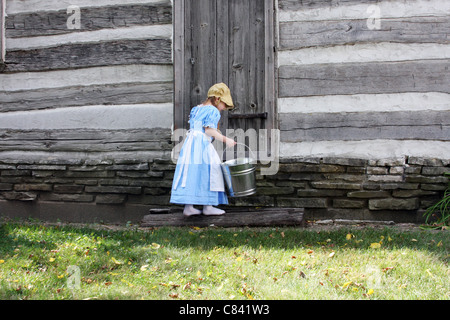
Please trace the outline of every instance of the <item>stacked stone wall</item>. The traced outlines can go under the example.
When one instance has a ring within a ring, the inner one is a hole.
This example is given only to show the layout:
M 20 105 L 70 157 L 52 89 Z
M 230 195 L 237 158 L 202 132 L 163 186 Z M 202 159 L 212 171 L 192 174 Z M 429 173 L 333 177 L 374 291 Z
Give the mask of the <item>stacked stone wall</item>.
M 257 175 L 258 194 L 248 197 L 230 199 L 230 206 L 255 207 L 290 207 L 305 208 L 305 217 L 310 220 L 343 218 L 348 219 L 389 220 L 400 222 L 420 222 L 425 209 L 440 199 L 448 185 L 448 179 L 443 174 L 450 171 L 450 161 L 446 160 L 408 157 L 394 159 L 372 160 L 332 158 L 285 159 L 280 162 L 278 174 L 271 176 Z M 0 215 L 26 217 L 27 212 L 15 212 L 10 208 L 32 212 L 36 206 L 42 208 L 55 207 L 89 212 L 89 216 L 81 214 L 70 214 L 68 209 L 46 215 L 40 209 L 38 217 L 44 220 L 49 217 L 63 221 L 77 219 L 95 221 L 109 219 L 103 212 L 114 206 L 114 212 L 126 211 L 128 215 L 116 214 L 114 219 L 137 220 L 151 208 L 165 208 L 170 207 L 169 201 L 175 166 L 170 159 L 159 158 L 148 161 L 136 160 L 44 160 L 37 161 L 23 160 L 0 161 Z M 140 214 L 133 216 L 133 208 L 139 208 Z

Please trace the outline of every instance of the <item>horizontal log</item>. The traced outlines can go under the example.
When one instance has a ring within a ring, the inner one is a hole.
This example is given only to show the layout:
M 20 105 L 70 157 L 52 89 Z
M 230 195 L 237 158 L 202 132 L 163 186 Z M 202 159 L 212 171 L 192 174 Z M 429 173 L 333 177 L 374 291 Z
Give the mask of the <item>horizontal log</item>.
M 364 128 L 384 126 L 415 126 L 438 125 L 450 125 L 450 111 L 434 111 L 424 110 L 422 111 L 374 112 L 359 112 L 337 113 L 316 113 L 308 114 L 290 113 L 280 114 L 280 123 L 281 130 L 298 129 L 329 128 L 340 128 L 347 127 Z
M 171 139 L 171 133 L 170 129 L 153 128 L 155 129 L 114 130 L 99 130 L 93 129 L 71 130 L 0 130 L 0 137 L 2 141 L 29 141 L 34 140 L 38 141 L 55 140 L 92 140 L 107 140 L 110 142 L 121 142 L 144 141 L 152 141 L 154 142 L 166 139 Z
M 306 114 L 280 114 L 281 142 L 346 140 L 344 141 L 385 139 L 402 140 L 449 140 L 450 134 L 450 111 L 445 111 L 441 112 L 437 111 L 422 111 L 418 112 L 376 112 L 354 113 L 328 113 Z
M 265 208 L 258 210 L 247 210 L 238 208 L 234 209 L 230 208 L 225 215 L 219 216 L 204 216 L 204 215 L 188 217 L 184 216 L 181 211 L 171 211 L 167 214 L 151 214 L 144 216 L 140 226 L 145 228 L 146 227 L 173 226 L 187 226 L 208 227 L 212 225 L 219 227 L 242 227 L 246 226 L 251 227 L 288 226 L 304 226 L 305 224 L 303 217 L 305 211 L 301 208 L 290 209 L 276 208 Z
M 450 61 L 446 60 L 422 60 L 424 61 L 392 62 L 352 63 L 340 64 L 328 64 L 297 66 L 280 66 L 279 71 L 279 97 L 298 97 L 305 96 L 351 94 L 380 93 L 421 92 L 437 92 L 450 93 L 450 72 L 449 74 Z
M 329 128 L 297 129 L 282 131 L 280 136 L 282 142 L 315 141 L 348 141 L 371 140 L 383 139 L 404 140 L 447 140 L 450 135 L 450 126 L 430 125 L 428 126 L 384 126 L 364 128 L 349 127 Z
M 5 18 L 6 28 L 6 38 L 29 37 L 62 34 L 87 31 L 144 25 L 167 24 L 172 23 L 172 8 L 170 3 L 156 3 L 152 4 L 142 4 L 122 5 L 98 7 L 88 7 L 80 8 L 80 29 L 68 29 L 67 22 L 71 14 L 67 14 L 67 9 L 55 11 L 42 11 L 30 13 L 21 13 L 9 15 Z
M 173 82 L 155 83 L 136 83 L 116 84 L 102 85 L 80 86 L 58 88 L 8 92 L 4 91 L 0 92 L 0 104 L 2 107 L 0 112 L 21 111 L 56 108 L 95 105 L 119 105 L 130 104 L 153 103 L 166 103 L 172 101 L 173 91 Z
M 6 67 L 4 72 L 40 71 L 89 67 L 118 65 L 139 64 L 172 64 L 171 44 L 171 40 L 167 39 L 150 39 L 148 40 L 129 40 L 93 43 L 69 44 L 53 47 L 24 50 L 15 50 L 6 52 Z
M 278 5 L 280 9 L 285 10 L 300 10 L 322 8 L 328 8 L 336 6 L 352 5 L 365 4 L 369 5 L 372 4 L 376 4 L 380 2 L 380 0 L 332 0 L 334 1 L 328 0 L 304 0 L 300 1 L 296 0 L 279 0 Z
M 124 5 L 124 3 L 142 4 L 146 4 L 151 5 L 156 3 L 160 4 L 164 3 L 166 4 L 170 4 L 172 0 L 131 0 L 133 1 L 125 0 L 98 0 L 94 1 L 90 0 L 77 0 L 74 4 L 74 1 L 70 0 L 48 0 L 44 1 L 40 0 L 30 0 L 24 1 L 6 0 L 9 2 L 7 8 L 7 14 L 14 14 L 30 12 L 30 8 L 34 8 L 31 10 L 36 12 L 43 11 L 54 11 L 66 9 L 71 5 L 76 5 L 81 8 L 96 7 L 113 6 Z
M 125 130 L 97 130 L 75 129 L 72 130 L 0 130 L 0 152 L 22 151 L 37 152 L 49 151 L 52 152 L 115 152 L 163 150 L 171 150 L 172 146 L 170 129 L 147 129 Z
M 370 42 L 371 43 L 389 42 L 406 43 L 438 43 L 447 44 L 450 30 L 450 20 L 446 17 L 412 17 L 414 18 L 391 19 L 380 19 L 380 29 L 370 29 L 367 25 L 367 19 L 353 20 L 321 21 L 286 22 L 280 24 L 280 50 L 289 50 L 317 46 L 325 46 L 350 44 Z

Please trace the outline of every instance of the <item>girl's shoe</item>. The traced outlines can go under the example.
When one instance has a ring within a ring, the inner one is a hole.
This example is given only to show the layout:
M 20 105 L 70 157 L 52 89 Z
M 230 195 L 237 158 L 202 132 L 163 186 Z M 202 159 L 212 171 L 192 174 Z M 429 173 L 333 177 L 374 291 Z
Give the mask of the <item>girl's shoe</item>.
M 193 205 L 185 205 L 185 207 L 183 213 L 186 216 L 190 216 L 199 215 L 203 212 L 202 211 L 195 208 L 194 207 Z
M 221 215 L 225 214 L 225 211 L 214 207 L 212 206 L 204 206 L 203 209 L 203 215 L 211 216 L 214 215 Z

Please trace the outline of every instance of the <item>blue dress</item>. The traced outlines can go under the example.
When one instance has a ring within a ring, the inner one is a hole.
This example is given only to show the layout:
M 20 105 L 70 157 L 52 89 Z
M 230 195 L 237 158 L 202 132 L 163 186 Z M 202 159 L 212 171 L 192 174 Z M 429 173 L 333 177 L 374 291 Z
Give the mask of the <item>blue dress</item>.
M 196 106 L 191 111 L 189 121 L 190 128 L 181 150 L 175 171 L 171 194 L 170 202 L 174 204 L 207 205 L 213 205 L 228 204 L 228 199 L 225 191 L 222 172 L 220 166 L 220 159 L 212 144 L 212 138 L 205 134 L 205 127 L 216 129 L 220 118 L 220 113 L 218 109 L 210 104 L 206 106 Z

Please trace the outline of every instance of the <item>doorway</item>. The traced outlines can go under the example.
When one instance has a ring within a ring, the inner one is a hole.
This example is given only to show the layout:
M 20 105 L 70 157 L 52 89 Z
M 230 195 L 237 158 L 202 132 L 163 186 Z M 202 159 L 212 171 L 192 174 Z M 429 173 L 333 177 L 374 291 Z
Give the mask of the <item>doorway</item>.
M 230 88 L 235 105 L 235 110 L 222 112 L 220 127 L 223 132 L 227 129 L 257 130 L 264 129 L 277 129 L 275 105 L 274 21 L 274 0 L 175 0 L 174 5 L 174 103 L 174 129 L 186 129 L 191 108 L 205 101 L 209 87 L 216 83 L 225 82 Z

